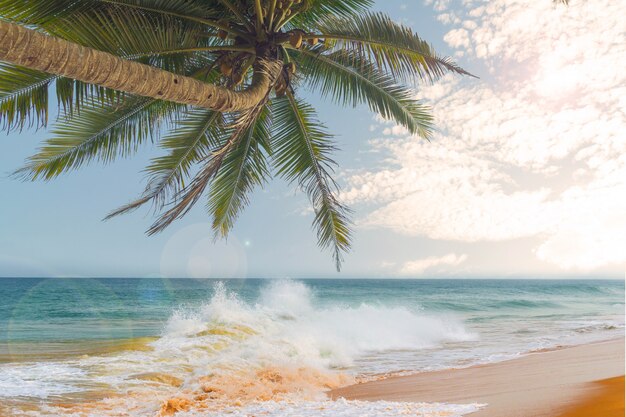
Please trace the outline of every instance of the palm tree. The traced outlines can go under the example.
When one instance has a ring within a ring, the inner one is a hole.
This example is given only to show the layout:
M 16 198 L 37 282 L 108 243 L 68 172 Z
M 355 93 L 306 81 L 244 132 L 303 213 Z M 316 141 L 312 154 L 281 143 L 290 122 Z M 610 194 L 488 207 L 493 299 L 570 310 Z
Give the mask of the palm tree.
M 185 214 L 204 195 L 216 236 L 226 236 L 255 186 L 263 185 L 273 173 L 299 185 L 309 196 L 315 212 L 314 223 L 320 246 L 331 248 L 338 270 L 344 253 L 351 245 L 349 211 L 337 198 L 338 188 L 331 176 L 335 164 L 331 158 L 335 142 L 314 111 L 296 92 L 306 87 L 343 105 L 367 104 L 371 110 L 407 128 L 412 133 L 428 139 L 433 121 L 428 108 L 415 100 L 410 85 L 415 80 L 432 81 L 447 72 L 469 74 L 448 59 L 439 57 L 416 33 L 383 14 L 370 12 L 371 0 L 0 0 L 0 62 L 0 120 L 5 131 L 47 126 L 51 91 L 57 95 L 59 113 L 54 133 L 17 173 L 25 179 L 51 179 L 95 159 L 105 163 L 134 154 L 145 141 L 157 140 L 165 152 L 146 167 L 149 178 L 143 195 L 111 213 L 108 218 L 150 203 L 160 215 L 147 233 L 157 233 Z M 166 127 L 170 131 L 162 137 L 158 134 Z

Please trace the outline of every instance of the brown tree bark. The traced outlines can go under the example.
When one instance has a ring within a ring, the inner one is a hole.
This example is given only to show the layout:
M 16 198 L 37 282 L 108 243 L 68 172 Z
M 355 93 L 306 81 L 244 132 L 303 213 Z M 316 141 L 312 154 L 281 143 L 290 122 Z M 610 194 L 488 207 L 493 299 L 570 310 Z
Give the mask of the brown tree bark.
M 275 61 L 259 60 L 255 63 L 252 82 L 248 88 L 238 92 L 136 62 L 129 61 L 114 55 L 86 47 L 58 38 L 45 35 L 34 30 L 0 20 L 0 60 L 25 67 L 137 95 L 149 97 L 226 112 L 245 110 L 254 106 L 263 99 L 279 75 L 282 64 Z

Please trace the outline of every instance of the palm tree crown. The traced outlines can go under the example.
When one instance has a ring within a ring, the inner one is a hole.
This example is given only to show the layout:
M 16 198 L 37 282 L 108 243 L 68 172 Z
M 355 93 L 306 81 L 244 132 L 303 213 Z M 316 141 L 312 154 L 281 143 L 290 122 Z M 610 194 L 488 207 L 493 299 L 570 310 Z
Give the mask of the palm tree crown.
M 176 102 L 116 90 L 100 84 L 9 63 L 0 63 L 0 121 L 5 131 L 47 125 L 50 90 L 55 91 L 60 111 L 54 133 L 17 173 L 27 179 L 50 179 L 95 159 L 106 163 L 133 154 L 145 141 L 158 140 L 165 154 L 154 159 L 146 169 L 149 176 L 143 195 L 110 214 L 108 218 L 150 204 L 160 213 L 148 233 L 157 233 L 182 216 L 201 198 L 205 198 L 216 236 L 227 236 L 254 186 L 262 186 L 273 173 L 299 185 L 309 196 L 315 212 L 314 223 L 320 246 L 331 248 L 338 268 L 350 244 L 349 210 L 337 199 L 338 188 L 331 176 L 335 165 L 330 155 L 335 147 L 331 134 L 317 118 L 314 108 L 295 93 L 304 86 L 343 105 L 367 104 L 371 110 L 407 128 L 412 133 L 428 139 L 433 121 L 428 108 L 415 100 L 410 86 L 414 80 L 432 81 L 446 72 L 468 74 L 448 59 L 437 56 L 432 47 L 411 30 L 383 14 L 370 12 L 371 0 L 0 0 L 0 20 L 76 44 L 235 92 L 249 88 L 256 73 L 277 69 L 260 95 L 237 111 L 191 106 L 183 100 Z M 193 97 L 197 90 L 181 91 L 183 97 Z M 97 62 L 90 63 L 96 72 Z M 159 135 L 165 127 L 169 133 Z

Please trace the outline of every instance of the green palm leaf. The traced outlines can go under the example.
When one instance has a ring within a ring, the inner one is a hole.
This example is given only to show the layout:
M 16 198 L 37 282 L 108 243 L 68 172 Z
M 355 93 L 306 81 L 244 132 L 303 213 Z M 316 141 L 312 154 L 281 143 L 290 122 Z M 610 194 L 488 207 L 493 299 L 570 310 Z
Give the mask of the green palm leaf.
M 69 117 L 73 116 L 86 101 L 96 101 L 102 103 L 111 103 L 119 98 L 120 94 L 112 90 L 90 85 L 63 77 L 56 76 L 14 65 L 0 63 L 0 123 L 3 129 L 8 132 L 14 129 L 20 129 L 34 126 L 38 128 L 47 126 L 50 88 L 54 88 L 58 102 L 65 115 Z
M 168 15 L 173 17 L 177 16 L 185 16 L 197 18 L 210 18 L 225 12 L 217 1 L 180 0 L 90 0 L 111 5 L 114 5 L 127 10 L 131 8 L 140 9 L 148 11 L 153 11 L 154 13 Z
M 355 52 L 365 57 L 376 66 L 379 71 L 385 71 L 408 80 L 417 75 L 422 79 L 434 80 L 447 72 L 453 72 L 466 75 L 471 75 L 453 62 L 448 58 L 439 57 L 428 43 L 422 39 L 410 28 L 395 22 L 387 15 L 380 13 L 363 13 L 345 18 L 334 16 L 320 21 L 316 26 L 320 32 L 317 37 L 325 38 L 334 49 Z
M 192 0 L 92 0 L 118 6 L 124 10 L 134 9 L 155 15 L 166 17 L 188 23 L 195 23 L 214 28 L 220 28 L 234 35 L 249 39 L 251 38 L 247 33 L 231 25 L 224 25 L 222 21 L 225 17 L 226 20 L 237 21 L 237 25 L 247 23 L 248 19 L 240 19 L 241 15 L 234 15 L 229 8 L 225 6 L 223 1 L 200 2 Z
M 267 166 L 265 153 L 270 152 L 271 122 L 266 108 L 259 116 L 251 127 L 244 133 L 240 142 L 226 157 L 216 177 L 212 183 L 207 207 L 213 218 L 212 226 L 216 234 L 225 237 L 233 226 L 240 212 L 249 202 L 248 194 L 254 186 L 261 185 L 269 175 L 269 170 Z
M 0 0 L 0 16 L 13 21 L 44 26 L 68 17 L 80 12 L 98 11 L 107 8 L 116 7 L 133 8 L 145 10 L 151 10 L 156 13 L 174 16 L 186 16 L 196 18 L 209 17 L 215 14 L 214 6 L 193 0 L 61 0 Z
M 272 106 L 274 129 L 272 141 L 274 160 L 278 170 L 278 174 L 291 181 L 296 181 L 307 193 L 313 205 L 315 216 L 313 224 L 317 231 L 318 241 L 321 247 L 331 247 L 338 271 L 343 259 L 343 253 L 348 251 L 350 243 L 350 222 L 348 218 L 348 210 L 338 201 L 333 192 L 336 188 L 329 172 L 334 164 L 329 155 L 334 149 L 330 136 L 323 126 L 316 120 L 313 108 L 304 102 L 296 99 L 289 93 L 285 97 L 274 100 Z
M 123 96 L 120 92 L 114 90 L 85 83 L 63 77 L 58 77 L 55 82 L 55 89 L 58 102 L 62 110 L 62 114 L 67 118 L 71 118 L 78 114 L 81 108 L 85 103 L 89 103 L 93 105 L 97 103 L 103 106 L 119 103 Z
M 406 128 L 412 133 L 428 138 L 432 130 L 432 116 L 428 107 L 421 104 L 414 97 L 414 92 L 396 83 L 393 78 L 380 72 L 365 58 L 355 51 L 337 51 L 326 55 L 321 53 L 321 48 L 291 51 L 291 55 L 301 69 L 306 81 L 312 88 L 320 91 L 322 95 L 329 96 L 341 104 L 354 106 L 360 103 L 366 103 L 372 111 L 376 112 L 386 118 L 390 118 Z
M 146 169 L 150 176 L 146 189 L 140 198 L 116 210 L 108 215 L 106 219 L 135 210 L 146 203 L 152 201 L 157 208 L 162 206 L 170 199 L 177 195 L 185 185 L 185 178 L 188 178 L 193 164 L 207 158 L 212 150 L 218 147 L 224 134 L 224 118 L 221 113 L 202 109 L 193 109 L 188 112 L 178 121 L 174 125 L 171 133 L 160 142 L 161 147 L 169 151 L 167 155 L 155 158 Z
M 109 104 L 103 107 L 98 104 L 87 104 L 77 116 L 61 123 L 54 132 L 55 136 L 47 140 L 38 153 L 29 158 L 26 166 L 20 169 L 17 173 L 25 178 L 34 180 L 38 178 L 51 179 L 66 171 L 78 168 L 92 159 L 97 159 L 107 164 L 118 156 L 126 156 L 135 152 L 142 143 L 157 136 L 162 122 L 169 117 L 182 106 L 150 98 L 132 97 L 124 100 L 119 104 Z
M 193 59 L 193 53 L 207 46 L 214 45 L 200 26 L 192 26 L 160 16 L 148 16 L 144 13 L 133 9 L 127 10 L 117 8 L 105 10 L 78 13 L 53 25 L 49 25 L 48 30 L 55 35 L 64 39 L 133 60 L 141 59 L 142 62 L 173 72 L 181 73 L 189 61 Z M 162 55 L 169 55 L 165 59 Z
M 15 128 L 20 129 L 26 126 L 34 124 L 38 127 L 45 126 L 48 119 L 48 87 L 58 77 L 45 73 L 0 62 L 0 123 L 3 129 L 8 132 Z
M 263 112 L 267 103 L 267 97 L 255 107 L 237 114 L 233 119 L 219 142 L 219 147 L 204 158 L 201 162 L 202 166 L 189 185 L 176 194 L 172 202 L 172 207 L 160 216 L 147 232 L 151 235 L 160 232 L 177 219 L 182 217 L 192 208 L 221 169 L 225 160 L 237 148 L 244 137 L 245 133 L 249 131 Z
M 301 27 L 309 27 L 313 26 L 322 19 L 332 16 L 338 16 L 348 18 L 352 17 L 364 12 L 374 4 L 373 0 L 308 0 L 309 6 L 307 10 L 293 17 L 290 21 L 290 26 Z
M 87 0 L 82 1 L 70 0 L 51 0 L 45 1 L 39 0 L 0 0 L 0 16 L 9 20 L 30 24 L 43 25 L 56 20 L 61 17 L 69 15 L 79 10 L 96 6 L 98 2 L 95 0 L 91 1 Z

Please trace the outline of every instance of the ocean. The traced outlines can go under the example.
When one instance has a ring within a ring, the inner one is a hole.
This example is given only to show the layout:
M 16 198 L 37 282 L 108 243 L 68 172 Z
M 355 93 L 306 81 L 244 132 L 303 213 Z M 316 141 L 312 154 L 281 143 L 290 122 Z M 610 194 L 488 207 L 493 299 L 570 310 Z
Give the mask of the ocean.
M 323 391 L 346 384 L 404 374 L 506 360 L 538 350 L 624 337 L 624 282 L 615 280 L 357 280 L 261 280 L 133 279 L 0 279 L 0 286 L 0 415 L 19 416 L 213 416 L 393 416 L 401 414 L 423 416 L 460 416 L 479 409 L 479 404 L 420 404 L 326 400 Z

